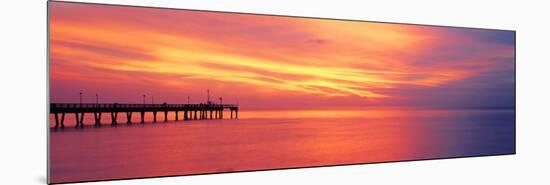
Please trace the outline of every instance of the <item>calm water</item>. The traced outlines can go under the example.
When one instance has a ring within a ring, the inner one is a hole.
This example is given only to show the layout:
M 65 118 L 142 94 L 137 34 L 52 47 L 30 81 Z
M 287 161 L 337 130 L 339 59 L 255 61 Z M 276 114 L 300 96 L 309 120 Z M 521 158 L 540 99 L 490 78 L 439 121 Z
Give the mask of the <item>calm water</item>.
M 135 123 L 127 127 L 124 113 L 119 115 L 119 127 L 109 127 L 110 119 L 108 114 L 103 115 L 104 126 L 99 128 L 87 127 L 80 129 L 69 127 L 62 130 L 50 131 L 51 182 L 61 182 L 192 174 L 283 168 L 361 163 L 467 156 L 515 153 L 515 130 L 513 110 L 450 110 L 444 111 L 422 110 L 388 110 L 362 111 L 353 110 L 321 111 L 241 111 L 237 120 L 178 121 L 138 124 L 138 114 L 134 114 Z M 74 125 L 74 115 L 66 115 L 66 125 Z M 84 124 L 90 125 L 94 122 L 92 115 L 86 115 Z M 159 120 L 163 120 L 163 114 L 159 114 Z M 169 114 L 170 119 L 174 119 L 174 114 Z M 55 121 L 51 116 L 52 127 Z M 229 117 L 229 111 L 224 116 Z

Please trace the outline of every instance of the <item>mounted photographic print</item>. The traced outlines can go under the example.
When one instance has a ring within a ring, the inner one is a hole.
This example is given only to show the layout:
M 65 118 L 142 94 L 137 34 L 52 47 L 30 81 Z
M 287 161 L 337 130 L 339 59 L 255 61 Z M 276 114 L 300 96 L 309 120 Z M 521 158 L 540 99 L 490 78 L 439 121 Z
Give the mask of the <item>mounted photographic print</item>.
M 483 29 L 267 15 L 49 1 L 48 6 L 49 100 L 48 157 L 49 183 L 62 183 L 265 170 L 464 157 L 515 154 L 515 31 Z

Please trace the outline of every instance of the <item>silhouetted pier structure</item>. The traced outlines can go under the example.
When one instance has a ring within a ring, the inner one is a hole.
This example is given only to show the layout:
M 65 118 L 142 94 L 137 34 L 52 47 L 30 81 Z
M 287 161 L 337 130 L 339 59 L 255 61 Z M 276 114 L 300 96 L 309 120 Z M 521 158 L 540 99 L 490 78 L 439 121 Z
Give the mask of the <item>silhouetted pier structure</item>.
M 231 112 L 230 118 L 238 119 L 238 106 L 233 104 L 214 104 L 210 103 L 206 104 L 135 104 L 120 104 L 116 103 L 108 104 L 96 104 L 66 103 L 50 103 L 50 114 L 54 114 L 56 125 L 55 123 L 55 128 L 64 128 L 64 122 L 66 114 L 74 114 L 76 119 L 76 127 L 84 127 L 84 115 L 88 113 L 94 115 L 94 126 L 101 126 L 101 118 L 104 112 L 111 115 L 111 125 L 117 125 L 117 118 L 119 113 L 126 114 L 127 124 L 132 124 L 132 117 L 133 113 L 138 113 L 141 119 L 140 120 L 141 124 L 145 123 L 145 114 L 149 113 L 153 114 L 153 123 L 157 123 L 157 113 L 164 113 L 164 122 L 168 122 L 168 112 L 175 112 L 174 120 L 178 121 L 180 113 L 182 116 L 182 120 L 195 120 L 218 119 L 223 119 L 223 113 L 226 108 Z

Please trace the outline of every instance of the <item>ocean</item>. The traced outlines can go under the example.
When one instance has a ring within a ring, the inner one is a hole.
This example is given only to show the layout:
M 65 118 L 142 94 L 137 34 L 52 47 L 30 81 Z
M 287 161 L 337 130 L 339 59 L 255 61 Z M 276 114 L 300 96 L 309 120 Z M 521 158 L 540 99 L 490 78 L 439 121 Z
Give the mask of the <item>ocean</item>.
M 50 178 L 53 183 L 80 181 L 86 181 L 197 174 L 319 166 L 444 158 L 509 154 L 515 154 L 515 110 L 424 110 L 389 108 L 362 110 L 358 109 L 320 110 L 243 110 L 239 112 L 239 119 L 230 119 L 228 110 L 223 120 L 208 120 L 174 121 L 174 113 L 169 114 L 170 121 L 164 122 L 163 114 L 158 114 L 158 123 L 152 123 L 151 113 L 147 113 L 146 124 L 140 124 L 138 114 L 134 113 L 132 125 L 126 125 L 125 114 L 119 114 L 117 127 L 110 126 L 110 114 L 103 114 L 102 127 L 93 127 L 93 115 L 87 114 L 84 121 L 85 128 L 74 128 L 74 114 L 66 114 L 66 129 L 52 129 L 56 122 L 50 114 Z

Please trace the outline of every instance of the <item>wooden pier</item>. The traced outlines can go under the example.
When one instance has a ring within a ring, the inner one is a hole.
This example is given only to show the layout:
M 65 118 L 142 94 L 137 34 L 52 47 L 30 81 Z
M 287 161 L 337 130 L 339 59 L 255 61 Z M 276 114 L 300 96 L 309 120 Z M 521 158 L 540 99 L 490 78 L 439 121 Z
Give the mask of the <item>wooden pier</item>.
M 50 103 L 50 114 L 53 114 L 55 118 L 55 128 L 64 128 L 64 121 L 66 114 L 74 114 L 75 116 L 76 127 L 84 127 L 84 115 L 88 113 L 94 115 L 94 126 L 101 126 L 101 118 L 104 112 L 111 115 L 111 125 L 117 125 L 117 118 L 119 113 L 125 114 L 127 120 L 127 124 L 132 124 L 132 117 L 133 113 L 138 113 L 141 119 L 140 120 L 141 124 L 145 124 L 145 114 L 149 113 L 153 115 L 153 123 L 157 123 L 157 113 L 164 113 L 164 122 L 168 122 L 168 112 L 175 112 L 174 120 L 180 120 L 179 115 L 182 114 L 182 120 L 195 120 L 218 119 L 223 119 L 223 113 L 226 108 L 231 112 L 230 117 L 232 119 L 238 119 L 238 111 L 239 109 L 237 105 L 229 104 L 165 104 L 120 104 L 116 103 L 108 104 L 91 104 L 69 103 Z

